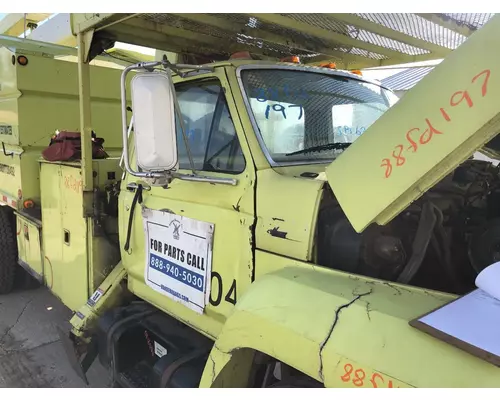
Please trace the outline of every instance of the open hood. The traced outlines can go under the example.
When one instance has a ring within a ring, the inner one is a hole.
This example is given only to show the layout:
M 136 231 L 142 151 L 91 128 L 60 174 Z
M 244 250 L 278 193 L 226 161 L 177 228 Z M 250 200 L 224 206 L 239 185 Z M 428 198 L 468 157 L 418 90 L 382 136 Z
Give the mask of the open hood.
M 380 118 L 325 170 L 328 181 L 342 208 L 356 231 L 361 233 L 370 223 L 386 224 L 416 199 L 484 145 L 488 143 L 484 150 L 491 157 L 500 152 L 500 137 L 495 137 L 500 131 L 500 52 L 496 51 L 500 34 L 500 16 L 496 15 L 479 30 L 472 35 Z

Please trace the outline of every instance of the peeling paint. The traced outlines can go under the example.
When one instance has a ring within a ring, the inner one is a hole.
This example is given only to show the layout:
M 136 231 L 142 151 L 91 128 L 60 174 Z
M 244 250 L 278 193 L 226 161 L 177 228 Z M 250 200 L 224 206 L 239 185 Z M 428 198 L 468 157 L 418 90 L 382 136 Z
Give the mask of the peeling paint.
M 281 231 L 280 232 L 279 227 L 274 227 L 274 228 L 267 231 L 271 236 L 285 239 L 288 233 L 283 231 Z
M 212 378 L 211 383 L 213 384 L 216 378 L 216 367 L 215 362 L 211 353 L 210 356 L 209 356 L 212 363 Z
M 410 290 L 405 288 L 397 287 L 392 284 L 389 282 L 383 282 L 383 284 L 391 288 L 397 292 L 393 295 L 401 295 L 403 290 L 409 293 L 414 293 Z
M 370 312 L 373 310 L 370 308 L 370 303 L 368 302 L 366 302 L 366 313 L 369 320 L 371 322 Z

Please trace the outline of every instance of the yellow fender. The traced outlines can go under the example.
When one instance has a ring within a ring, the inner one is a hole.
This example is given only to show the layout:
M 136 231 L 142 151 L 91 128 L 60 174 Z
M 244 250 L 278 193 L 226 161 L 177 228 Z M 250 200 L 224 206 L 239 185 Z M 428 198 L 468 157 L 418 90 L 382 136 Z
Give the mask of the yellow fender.
M 255 350 L 266 354 L 324 383 L 326 387 L 366 387 L 370 388 L 423 387 L 496 387 L 500 379 L 500 370 L 492 365 L 409 326 L 407 322 L 453 299 L 451 295 L 374 280 L 309 265 L 288 267 L 263 276 L 256 280 L 237 304 L 233 313 L 227 320 L 213 347 L 200 383 L 200 387 L 242 387 L 246 385 Z

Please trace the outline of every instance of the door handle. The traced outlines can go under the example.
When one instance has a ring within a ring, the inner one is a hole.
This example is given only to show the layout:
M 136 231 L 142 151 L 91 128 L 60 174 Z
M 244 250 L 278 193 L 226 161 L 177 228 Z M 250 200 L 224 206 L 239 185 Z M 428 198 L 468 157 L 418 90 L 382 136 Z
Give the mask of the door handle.
M 126 185 L 126 189 L 132 192 L 135 192 L 137 189 L 139 184 L 136 182 L 131 182 Z M 148 185 L 143 183 L 140 183 L 142 187 L 143 190 L 149 191 L 151 190 L 151 186 Z

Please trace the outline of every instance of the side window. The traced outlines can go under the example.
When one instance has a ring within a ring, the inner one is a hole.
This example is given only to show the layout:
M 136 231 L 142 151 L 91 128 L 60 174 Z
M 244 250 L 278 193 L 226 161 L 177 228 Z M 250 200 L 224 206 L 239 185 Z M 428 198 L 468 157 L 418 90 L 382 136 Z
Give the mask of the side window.
M 227 105 L 223 91 L 220 85 L 213 83 L 198 84 L 194 85 L 190 84 L 178 86 L 176 91 L 181 112 L 183 119 L 190 151 L 196 170 L 230 173 L 234 174 L 243 172 L 245 168 L 245 161 Z M 190 169 L 190 163 L 179 121 L 177 121 L 177 133 L 179 164 L 180 169 Z

